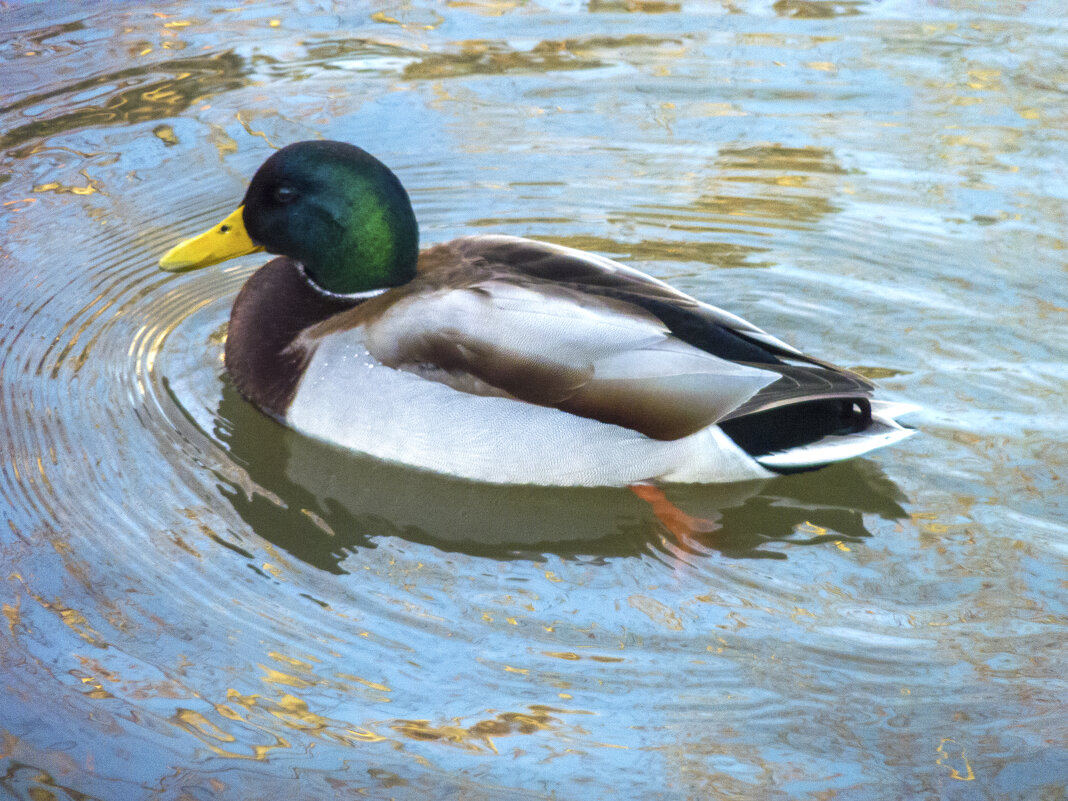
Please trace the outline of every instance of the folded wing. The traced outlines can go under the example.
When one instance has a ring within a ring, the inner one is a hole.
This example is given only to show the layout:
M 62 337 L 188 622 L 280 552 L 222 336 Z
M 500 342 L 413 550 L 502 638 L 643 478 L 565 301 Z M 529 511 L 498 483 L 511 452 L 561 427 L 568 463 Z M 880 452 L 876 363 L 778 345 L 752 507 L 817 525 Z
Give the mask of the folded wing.
M 498 275 L 486 276 L 462 288 L 451 287 L 397 302 L 366 328 L 368 350 L 386 365 L 419 373 L 467 392 L 504 395 L 629 428 L 656 439 L 679 439 L 725 417 L 780 377 L 775 372 L 717 357 L 676 338 L 659 320 L 638 307 L 546 282 Z
M 871 384 L 860 376 L 808 356 L 739 317 L 699 301 L 654 278 L 603 257 L 532 240 L 502 236 L 465 237 L 430 249 L 421 256 L 419 277 L 406 286 L 365 303 L 321 333 L 335 333 L 338 328 L 362 326 L 368 351 L 381 362 L 474 394 L 507 396 L 628 428 L 655 439 L 673 440 L 718 422 L 750 452 L 764 453 L 812 441 L 844 427 L 858 430 L 870 422 Z

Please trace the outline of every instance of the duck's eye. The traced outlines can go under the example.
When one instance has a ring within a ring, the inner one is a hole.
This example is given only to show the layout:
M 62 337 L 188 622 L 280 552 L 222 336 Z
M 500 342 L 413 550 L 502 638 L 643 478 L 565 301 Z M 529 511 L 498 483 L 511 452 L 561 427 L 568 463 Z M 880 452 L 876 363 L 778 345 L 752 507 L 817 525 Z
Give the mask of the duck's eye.
M 282 185 L 277 187 L 273 190 L 273 196 L 276 201 L 283 204 L 288 203 L 295 199 L 297 195 L 297 191 L 291 186 Z

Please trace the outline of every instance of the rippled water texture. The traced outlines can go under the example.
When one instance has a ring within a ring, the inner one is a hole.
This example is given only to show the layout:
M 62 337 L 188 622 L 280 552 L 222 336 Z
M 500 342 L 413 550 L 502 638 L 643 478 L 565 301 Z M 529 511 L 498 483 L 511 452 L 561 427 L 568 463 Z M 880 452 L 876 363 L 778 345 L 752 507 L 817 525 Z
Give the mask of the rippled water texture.
M 1060 1 L 594 0 L 583 2 L 501 0 L 363 7 L 318 3 L 6 4 L 0 11 L 0 253 L 0 797 L 23 799 L 859 799 L 1064 799 L 1068 781 L 1066 687 L 1066 255 L 1068 15 Z M 384 159 L 409 187 L 427 244 L 470 232 L 519 233 L 611 255 L 738 313 L 807 350 L 878 379 L 886 397 L 919 402 L 921 435 L 871 458 L 760 485 L 668 488 L 670 499 L 715 529 L 690 545 L 677 542 L 628 491 L 481 488 L 343 454 L 280 429 L 236 396 L 220 365 L 230 302 L 262 256 L 183 276 L 158 272 L 159 253 L 234 208 L 253 169 L 280 144 L 318 136 L 353 141 Z

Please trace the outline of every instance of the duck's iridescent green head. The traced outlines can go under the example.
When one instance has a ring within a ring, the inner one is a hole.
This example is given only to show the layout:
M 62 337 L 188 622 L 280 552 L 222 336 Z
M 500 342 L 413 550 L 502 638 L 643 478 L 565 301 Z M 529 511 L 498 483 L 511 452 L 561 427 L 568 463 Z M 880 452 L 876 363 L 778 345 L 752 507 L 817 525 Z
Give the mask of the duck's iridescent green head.
M 330 141 L 307 141 L 292 144 L 276 152 L 258 169 L 249 186 L 241 208 L 203 235 L 178 245 L 159 262 L 166 269 L 179 270 L 204 267 L 260 248 L 301 261 L 309 278 L 321 288 L 334 293 L 347 294 L 403 284 L 414 277 L 418 252 L 418 229 L 407 193 L 393 173 L 374 157 L 352 145 Z

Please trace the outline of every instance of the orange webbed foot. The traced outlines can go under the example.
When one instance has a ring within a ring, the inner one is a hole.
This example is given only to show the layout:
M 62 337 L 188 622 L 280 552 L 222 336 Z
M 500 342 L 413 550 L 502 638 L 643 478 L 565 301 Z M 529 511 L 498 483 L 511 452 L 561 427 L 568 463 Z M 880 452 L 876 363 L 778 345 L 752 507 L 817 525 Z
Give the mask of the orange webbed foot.
M 671 502 L 660 488 L 651 484 L 635 484 L 628 487 L 636 496 L 650 505 L 654 515 L 681 544 L 689 548 L 703 549 L 698 535 L 707 535 L 720 530 L 721 526 L 713 520 L 691 516 Z

